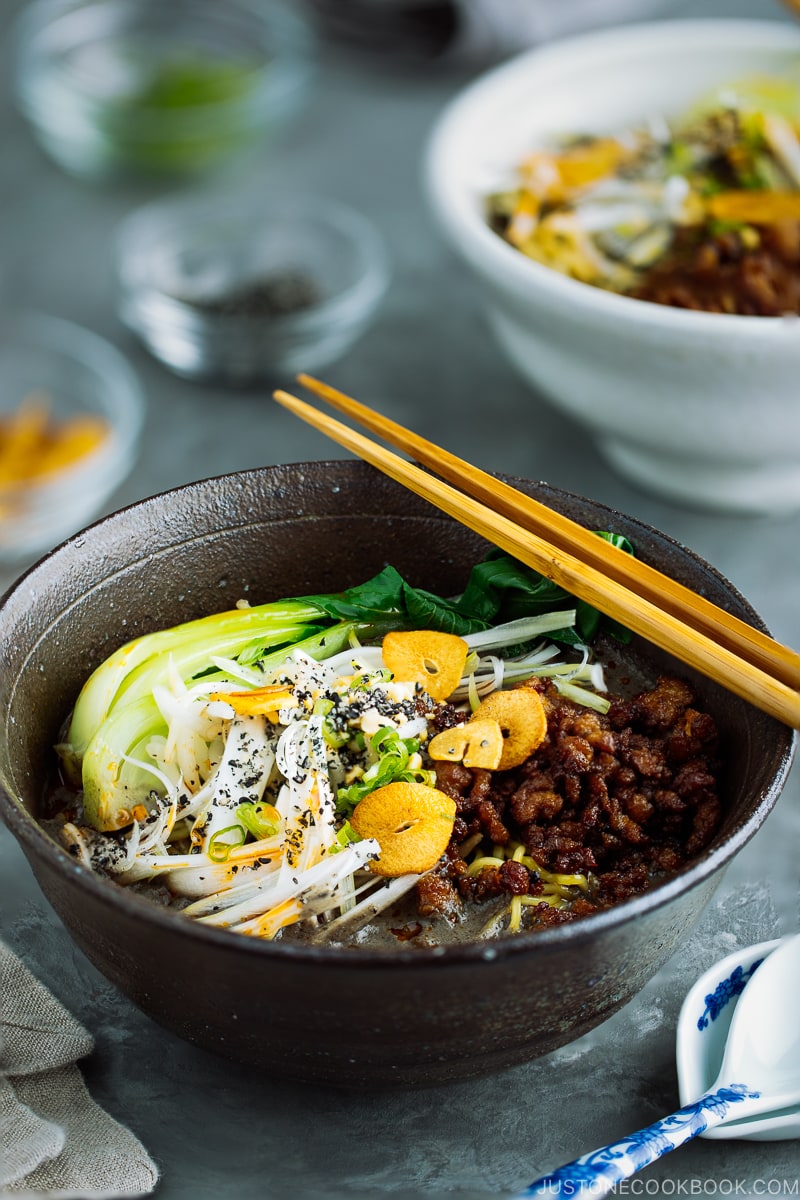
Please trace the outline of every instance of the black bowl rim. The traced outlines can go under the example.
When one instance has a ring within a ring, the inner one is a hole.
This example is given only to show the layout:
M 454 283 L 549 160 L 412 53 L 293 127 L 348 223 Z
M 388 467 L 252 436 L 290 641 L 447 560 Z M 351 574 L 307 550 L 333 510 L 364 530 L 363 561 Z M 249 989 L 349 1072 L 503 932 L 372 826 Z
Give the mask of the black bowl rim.
M 0 786 L 0 815 L 23 848 L 51 861 L 51 865 L 102 903 L 110 904 L 132 919 L 144 918 L 164 930 L 222 950 L 310 967 L 327 962 L 350 970 L 427 968 L 441 970 L 443 965 L 485 964 L 526 954 L 573 948 L 609 930 L 620 928 L 688 893 L 722 870 L 758 831 L 779 798 L 797 748 L 798 732 L 775 723 L 784 734 L 784 745 L 774 750 L 778 760 L 770 785 L 745 822 L 722 842 L 675 876 L 644 893 L 604 911 L 560 926 L 483 941 L 466 941 L 413 950 L 315 945 L 249 938 L 187 920 L 177 912 L 102 877 L 77 862 L 49 836 L 33 817 Z M 257 477 L 274 470 L 366 467 L 362 462 L 347 460 L 315 460 L 260 467 L 203 478 L 144 498 L 99 519 L 55 547 L 24 572 L 0 599 L 0 612 L 10 597 L 37 571 L 88 534 L 113 526 L 127 515 L 159 504 L 167 497 L 204 491 L 211 485 Z M 719 571 L 698 554 L 655 527 L 599 501 L 589 500 L 600 512 L 620 516 L 649 535 L 654 533 L 719 580 L 742 604 L 758 628 L 769 632 L 762 618 L 735 586 Z M 586 503 L 588 498 L 551 484 L 538 481 L 553 495 Z M 505 476 L 511 482 L 534 482 Z

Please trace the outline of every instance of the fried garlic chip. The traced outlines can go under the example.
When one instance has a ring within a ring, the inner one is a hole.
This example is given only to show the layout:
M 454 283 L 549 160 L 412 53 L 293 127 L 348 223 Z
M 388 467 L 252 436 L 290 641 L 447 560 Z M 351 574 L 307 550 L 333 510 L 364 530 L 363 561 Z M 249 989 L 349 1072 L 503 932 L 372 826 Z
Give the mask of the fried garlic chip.
M 392 877 L 427 871 L 433 867 L 444 852 L 451 838 L 456 812 L 455 802 L 441 791 L 423 784 L 408 782 L 395 782 L 374 790 L 359 802 L 350 818 L 353 828 L 364 838 L 376 838 L 381 850 L 379 857 L 369 868 L 378 875 Z
M 503 739 L 503 749 L 498 769 L 507 770 L 522 764 L 542 742 L 546 734 L 547 722 L 543 702 L 538 692 L 532 688 L 520 687 L 509 690 L 492 692 L 478 707 L 474 715 L 474 720 L 493 720 L 498 723 Z
M 387 633 L 382 642 L 382 654 L 385 665 L 398 680 L 417 683 L 436 700 L 442 701 L 448 698 L 458 685 L 463 673 L 468 651 L 467 643 L 456 635 L 435 631 L 404 631 Z
M 428 745 L 428 752 L 433 760 L 439 761 L 462 762 L 467 768 L 497 769 L 501 761 L 504 747 L 504 740 L 501 728 L 498 722 L 492 719 L 478 719 L 443 731 L 435 736 Z

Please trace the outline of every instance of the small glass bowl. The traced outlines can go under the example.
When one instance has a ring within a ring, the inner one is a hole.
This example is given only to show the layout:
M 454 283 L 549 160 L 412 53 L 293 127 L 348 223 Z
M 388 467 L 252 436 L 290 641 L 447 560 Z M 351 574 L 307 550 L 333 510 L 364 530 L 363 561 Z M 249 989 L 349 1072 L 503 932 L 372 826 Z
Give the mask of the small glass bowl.
M 121 227 L 118 245 L 121 318 L 159 360 L 183 377 L 245 385 L 327 365 L 342 355 L 367 326 L 388 285 L 389 271 L 383 240 L 365 216 L 339 203 L 315 197 L 245 197 L 217 194 L 195 199 L 179 198 L 149 205 L 130 216 Z
M 97 0 L 34 0 L 20 15 L 15 38 L 15 88 L 17 100 L 47 153 L 64 168 L 83 177 L 105 179 L 123 174 L 188 175 L 217 168 L 258 145 L 298 108 L 310 78 L 311 36 L 305 24 L 288 6 L 274 0 Z
M 144 411 L 144 401 L 137 379 L 122 355 L 102 338 L 70 322 L 40 314 L 7 314 L 0 318 L 0 418 L 8 419 L 28 397 L 39 397 L 54 423 L 63 429 L 63 423 L 82 416 L 99 418 L 105 426 L 105 436 L 93 449 L 52 474 L 21 482 L 0 481 L 0 560 L 11 562 L 46 551 L 89 522 L 129 472 L 135 459 Z

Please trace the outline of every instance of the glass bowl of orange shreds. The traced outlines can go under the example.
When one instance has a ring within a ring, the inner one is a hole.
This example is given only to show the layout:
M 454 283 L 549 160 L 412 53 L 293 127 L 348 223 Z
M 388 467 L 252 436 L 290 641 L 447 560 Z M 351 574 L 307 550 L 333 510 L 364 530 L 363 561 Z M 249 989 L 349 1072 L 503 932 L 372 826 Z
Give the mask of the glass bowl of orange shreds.
M 0 560 L 11 562 L 43 553 L 92 520 L 133 467 L 145 407 L 137 379 L 122 355 L 109 343 L 93 333 L 61 319 L 37 314 L 8 314 L 0 320 Z

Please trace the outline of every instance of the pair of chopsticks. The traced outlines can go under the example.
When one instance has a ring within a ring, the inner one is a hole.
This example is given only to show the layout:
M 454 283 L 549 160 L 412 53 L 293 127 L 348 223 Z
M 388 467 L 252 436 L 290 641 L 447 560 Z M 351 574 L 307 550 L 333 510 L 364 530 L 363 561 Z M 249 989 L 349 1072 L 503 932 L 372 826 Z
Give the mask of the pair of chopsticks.
M 432 470 L 433 475 L 288 392 L 277 390 L 274 399 L 312 426 L 494 544 L 585 601 L 787 725 L 800 730 L 800 655 L 550 508 L 313 377 L 301 373 L 297 380 L 316 396 Z

